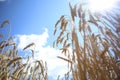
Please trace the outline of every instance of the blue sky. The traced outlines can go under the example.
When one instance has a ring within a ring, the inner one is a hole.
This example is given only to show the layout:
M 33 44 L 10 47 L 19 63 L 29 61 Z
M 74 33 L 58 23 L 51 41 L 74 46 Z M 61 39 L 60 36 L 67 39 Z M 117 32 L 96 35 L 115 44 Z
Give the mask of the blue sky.
M 2 24 L 2 21 L 6 20 L 6 19 L 11 21 L 12 29 L 11 35 L 20 34 L 41 34 L 44 30 L 46 28 L 50 31 L 48 32 L 51 37 L 51 39 L 49 39 L 49 43 L 47 43 L 51 45 L 52 41 L 53 43 L 53 37 L 54 39 L 53 34 L 54 26 L 57 21 L 60 17 L 60 16 L 66 14 L 64 15 L 69 15 L 69 5 L 68 7 L 69 0 L 46 0 L 48 1 L 44 0 L 4 0 L 0 1 L 0 21 Z M 78 0 L 74 0 L 74 2 L 72 1 L 73 3 L 78 2 Z M 9 30 L 7 28 L 5 32 Z
M 0 22 L 2 22 L 2 21 L 7 19 L 11 21 L 12 29 L 11 35 L 12 33 L 12 35 L 19 34 L 41 34 L 44 30 L 44 28 L 47 28 L 49 31 L 50 36 L 53 38 L 53 35 L 54 25 L 61 15 L 66 14 L 68 14 L 69 10 L 68 3 L 70 1 L 66 0 L 46 0 L 48 1 L 44 0 L 4 0 L 6 1 L 1 1 L 0 4 Z M 51 39 L 49 39 L 50 43 L 52 42 Z

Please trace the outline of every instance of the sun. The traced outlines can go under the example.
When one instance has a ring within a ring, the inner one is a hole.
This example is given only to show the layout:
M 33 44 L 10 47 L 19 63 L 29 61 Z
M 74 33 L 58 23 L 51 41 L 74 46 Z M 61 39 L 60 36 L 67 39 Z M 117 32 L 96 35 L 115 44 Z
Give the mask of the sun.
M 89 0 L 90 4 L 89 2 L 89 7 L 91 11 L 100 11 L 107 10 L 113 7 L 113 6 L 115 2 L 115 0 Z

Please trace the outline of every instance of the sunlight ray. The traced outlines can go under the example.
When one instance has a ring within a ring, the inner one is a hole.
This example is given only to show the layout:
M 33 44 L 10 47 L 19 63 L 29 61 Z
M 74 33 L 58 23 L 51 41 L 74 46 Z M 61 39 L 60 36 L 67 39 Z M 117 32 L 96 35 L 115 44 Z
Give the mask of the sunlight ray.
M 102 11 L 111 9 L 114 5 L 116 0 L 89 0 L 90 2 L 90 6 L 89 6 L 91 11 Z

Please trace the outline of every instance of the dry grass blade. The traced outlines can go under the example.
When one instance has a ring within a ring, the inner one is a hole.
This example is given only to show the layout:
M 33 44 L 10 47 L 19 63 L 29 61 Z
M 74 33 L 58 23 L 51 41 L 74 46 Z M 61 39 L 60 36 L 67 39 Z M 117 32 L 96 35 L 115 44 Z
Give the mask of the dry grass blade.
M 34 50 L 31 49 L 32 54 L 32 58 L 34 58 Z
M 15 80 L 18 80 L 17 76 L 13 75 L 11 75 L 11 78 Z
M 89 25 L 87 27 L 89 32 L 93 32 L 92 31 Z
M 6 24 L 10 24 L 10 21 L 9 20 L 5 20 L 1 25 L 0 29 L 1 28 L 3 28 Z
M 64 39 L 64 38 L 63 36 L 60 40 L 60 43 L 62 43 Z
M 64 18 L 61 23 L 61 25 L 60 29 L 63 31 L 65 31 L 68 23 Z
M 25 68 L 22 68 L 19 72 L 17 76 L 21 76 L 22 73 L 23 75 L 23 69 Z
M 3 57 L 3 61 L 7 61 L 10 60 L 10 57 L 4 56 Z
M 53 45 L 53 49 L 55 47 L 55 43 L 56 43 L 54 40 Z
M 39 65 L 37 65 L 34 70 L 35 73 L 39 68 Z
M 30 63 L 27 67 L 26 71 L 28 74 L 28 72 L 30 68 Z
M 54 30 L 54 36 L 56 33 L 57 29 Z
M 74 22 L 74 18 L 76 15 L 76 6 L 78 5 L 73 6 L 75 7 L 73 9 L 70 3 L 69 4 L 70 9 L 71 13 L 72 19 Z
M 80 18 L 79 23 L 79 32 L 80 32 L 84 29 L 83 22 Z
M 67 40 L 70 39 L 70 33 L 67 33 Z
M 70 43 L 66 45 L 62 48 L 59 50 L 62 50 L 62 53 L 65 53 L 70 50 L 67 49 L 69 48 L 71 44 Z
M 63 44 L 64 47 L 67 43 L 67 40 L 65 40 Z
M 120 32 L 120 27 L 117 27 L 116 32 Z
M 5 36 L 1 34 L 0 33 L 0 38 L 3 38 Z
M 18 60 L 22 59 L 22 57 L 16 57 L 11 60 L 10 61 L 7 65 L 8 68 L 12 63 L 13 63 Z
M 16 43 L 14 42 L 9 42 L 9 46 L 14 45 L 15 47 Z
M 42 63 L 38 60 L 35 62 L 39 62 L 37 63 L 39 64 L 41 69 L 41 73 L 44 74 L 44 67 Z
M 70 63 L 72 63 L 72 61 L 62 57 L 58 56 L 57 57 L 59 58 Z
M 6 40 L 5 42 L 4 40 L 0 42 L 0 48 L 3 48 L 5 46 L 6 42 Z
M 23 50 L 24 50 L 36 44 L 32 43 L 30 43 L 30 44 L 23 48 Z
M 55 29 L 59 23 L 64 19 L 64 15 L 62 16 L 61 17 L 56 23 L 55 26 Z
M 82 4 L 80 4 L 78 11 L 78 15 L 80 19 L 82 16 L 81 12 L 82 13 L 83 12 L 82 8 Z
M 56 45 L 58 45 L 58 43 L 59 43 L 62 36 L 64 32 L 62 32 L 64 31 L 60 32 L 60 34 L 56 42 Z

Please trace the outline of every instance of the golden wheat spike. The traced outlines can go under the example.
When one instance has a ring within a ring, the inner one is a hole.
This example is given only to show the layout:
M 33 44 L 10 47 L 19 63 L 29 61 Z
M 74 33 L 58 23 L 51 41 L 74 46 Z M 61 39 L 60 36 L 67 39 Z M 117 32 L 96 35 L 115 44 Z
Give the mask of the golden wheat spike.
M 3 38 L 5 36 L 2 34 L 0 34 L 0 38 Z
M 13 63 L 18 60 L 22 59 L 22 57 L 16 57 L 11 60 L 10 61 L 7 65 L 8 67 Z
M 33 43 L 28 44 L 25 48 L 24 46 L 23 50 L 24 50 L 36 44 Z
M 10 21 L 8 20 L 4 20 L 6 21 L 2 21 L 4 22 L 2 23 L 0 28 L 3 28 L 6 24 L 10 24 Z
M 59 23 L 64 19 L 64 15 L 62 15 L 60 19 L 56 22 L 55 27 L 56 28 Z
M 72 63 L 72 61 L 68 59 L 58 56 L 56 57 L 59 58 L 70 63 Z
M 70 9 L 71 13 L 72 19 L 74 22 L 74 17 L 77 16 L 76 13 L 76 6 L 78 5 L 73 6 L 75 7 L 73 9 L 70 3 L 69 4 Z

